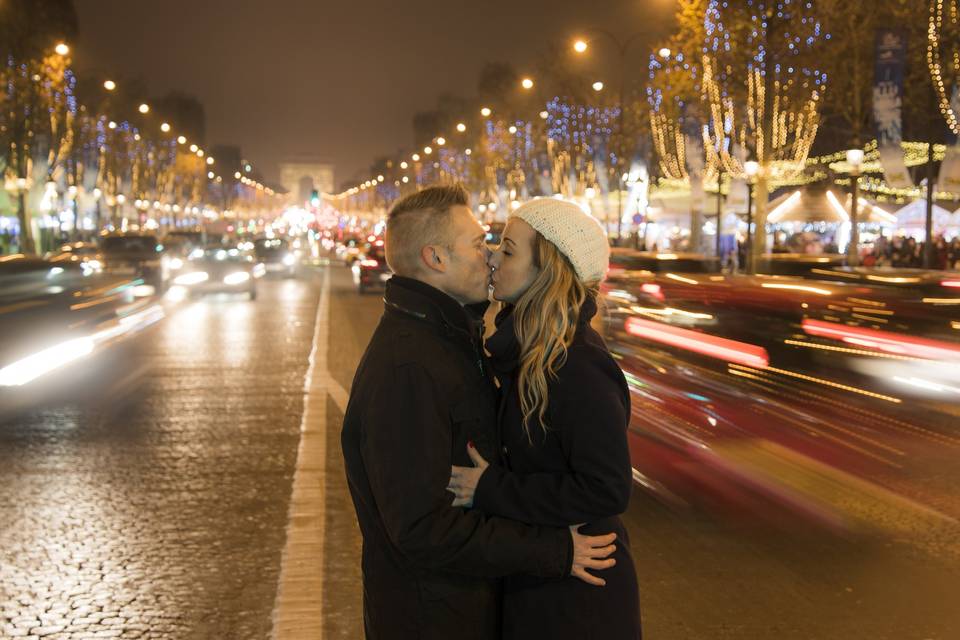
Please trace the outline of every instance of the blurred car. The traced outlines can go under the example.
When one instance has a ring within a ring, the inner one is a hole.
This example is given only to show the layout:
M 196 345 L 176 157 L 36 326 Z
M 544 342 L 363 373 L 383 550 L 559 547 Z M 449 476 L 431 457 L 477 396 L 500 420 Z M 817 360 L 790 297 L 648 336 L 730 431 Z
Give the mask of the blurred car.
M 772 253 L 759 256 L 756 267 L 756 273 L 771 275 L 807 276 L 815 271 L 840 267 L 846 264 L 846 257 L 841 254 L 811 254 L 789 253 Z
M 923 301 L 907 290 L 848 282 L 816 282 L 798 277 L 689 274 L 674 278 L 628 272 L 603 284 L 605 340 L 627 377 L 633 402 L 629 440 L 636 481 L 666 502 L 703 506 L 732 518 L 774 521 L 786 514 L 841 530 L 893 526 L 884 514 L 898 513 L 917 526 L 932 526 L 960 517 L 960 503 L 941 449 L 953 432 L 960 409 L 960 323 L 955 318 L 960 292 Z
M 144 284 L 153 288 L 158 293 L 164 292 L 169 284 L 170 270 L 163 252 L 163 246 L 155 235 L 127 233 L 129 234 L 112 234 L 101 237 L 99 243 L 105 272 L 111 275 L 125 277 L 135 276 L 143 280 Z
M 338 259 L 342 260 L 346 266 L 352 266 L 354 262 L 360 258 L 362 254 L 362 250 L 363 240 L 358 237 L 347 236 L 341 241 L 337 243 L 335 250 L 335 254 Z
M 238 248 L 229 248 L 218 245 L 205 248 L 200 255 L 193 254 L 181 271 L 173 280 L 174 286 L 184 288 L 190 296 L 197 296 L 209 293 L 223 292 L 228 293 L 246 293 L 251 301 L 257 298 L 257 280 L 265 275 L 266 270 L 264 264 L 248 253 L 242 251 Z
M 362 294 L 372 288 L 380 288 L 385 286 L 386 281 L 390 278 L 392 273 L 386 262 L 383 241 L 377 240 L 366 247 L 363 257 L 354 262 L 351 268 L 358 293 Z
M 718 273 L 720 269 L 719 261 L 714 257 L 693 253 L 644 252 L 626 248 L 615 247 L 611 249 L 609 275 L 614 275 L 627 271 L 646 271 L 652 273 L 670 272 L 681 273 Z
M 192 254 L 199 256 L 203 253 L 205 247 L 208 243 L 205 234 L 199 230 L 174 230 L 164 236 L 162 241 L 169 271 L 174 273 L 179 271 Z
M 56 372 L 63 370 L 154 323 L 163 316 L 162 308 L 152 300 L 136 296 L 135 291 L 140 284 L 138 277 L 118 277 L 86 268 L 83 263 L 66 260 L 53 261 L 17 254 L 0 257 L 0 412 L 17 410 L 32 402 L 56 397 L 61 387 L 50 386 L 59 383 L 67 387 L 76 384 L 76 377 L 57 376 Z
M 491 247 L 498 247 L 501 242 L 503 233 L 505 226 L 505 222 L 492 222 L 483 226 L 486 231 L 485 243 Z
M 48 254 L 48 259 L 54 263 L 76 263 L 80 264 L 82 268 L 92 271 L 102 271 L 103 267 L 103 257 L 100 249 L 97 245 L 87 242 L 75 242 L 62 245 L 59 250 Z
M 956 271 L 930 270 L 907 268 L 879 267 L 854 267 L 833 266 L 812 268 L 806 277 L 810 279 L 837 282 L 855 283 L 863 285 L 888 287 L 912 292 L 919 296 L 932 297 L 954 294 L 960 294 L 960 272 Z
M 282 238 L 259 238 L 253 241 L 254 258 L 264 265 L 267 274 L 275 274 L 287 277 L 295 277 L 298 269 L 298 259 L 296 254 L 288 241 Z

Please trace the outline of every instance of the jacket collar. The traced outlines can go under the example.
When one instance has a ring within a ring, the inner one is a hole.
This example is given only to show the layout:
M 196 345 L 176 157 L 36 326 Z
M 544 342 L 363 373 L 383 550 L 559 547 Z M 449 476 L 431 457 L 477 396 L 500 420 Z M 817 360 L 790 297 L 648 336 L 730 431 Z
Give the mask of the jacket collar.
M 483 316 L 490 302 L 485 302 L 464 306 L 447 294 L 432 286 L 415 279 L 394 275 L 386 284 L 384 300 L 387 310 L 400 313 L 441 327 L 452 333 L 464 333 L 472 340 L 477 340 L 482 335 L 483 323 Z

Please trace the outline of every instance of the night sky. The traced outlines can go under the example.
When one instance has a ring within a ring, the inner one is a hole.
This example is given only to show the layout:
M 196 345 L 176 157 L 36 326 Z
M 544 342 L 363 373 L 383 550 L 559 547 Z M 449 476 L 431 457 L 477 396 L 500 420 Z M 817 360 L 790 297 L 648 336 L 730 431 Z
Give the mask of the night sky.
M 379 0 L 368 1 L 248 0 L 76 0 L 81 35 L 73 50 L 76 66 L 125 78 L 143 77 L 154 96 L 177 88 L 199 97 L 207 112 L 207 145 L 237 144 L 270 180 L 277 178 L 277 163 L 289 157 L 307 155 L 335 163 L 337 184 L 366 169 L 375 156 L 412 146 L 411 118 L 416 111 L 433 108 L 437 95 L 445 91 L 473 97 L 478 74 L 485 60 L 510 61 L 520 73 L 530 69 L 551 40 L 567 42 L 585 26 L 602 27 L 622 38 L 659 23 L 672 12 L 673 0 L 487 0 L 483 1 Z M 639 45 L 631 57 L 637 76 L 644 75 L 645 53 Z M 613 48 L 598 49 L 593 54 L 613 67 Z

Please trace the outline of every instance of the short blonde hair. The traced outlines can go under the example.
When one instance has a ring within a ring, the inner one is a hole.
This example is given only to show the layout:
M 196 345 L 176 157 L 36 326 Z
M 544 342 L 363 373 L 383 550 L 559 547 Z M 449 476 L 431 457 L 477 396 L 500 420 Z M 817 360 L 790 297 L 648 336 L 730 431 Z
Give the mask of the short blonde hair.
M 434 244 L 446 246 L 451 245 L 449 209 L 458 205 L 469 206 L 469 195 L 461 184 L 431 186 L 403 198 L 394 204 L 387 218 L 385 238 L 385 255 L 388 265 L 395 274 L 412 278 L 420 272 L 420 252 L 424 246 Z

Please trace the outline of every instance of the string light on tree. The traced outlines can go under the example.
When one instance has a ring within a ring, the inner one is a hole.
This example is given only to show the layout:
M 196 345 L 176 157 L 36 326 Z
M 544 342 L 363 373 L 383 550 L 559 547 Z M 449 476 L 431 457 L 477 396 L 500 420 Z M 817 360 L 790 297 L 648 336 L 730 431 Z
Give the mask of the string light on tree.
M 934 88 L 937 95 L 940 110 L 948 125 L 954 134 L 960 135 L 960 105 L 953 102 L 953 93 L 960 81 L 960 0 L 931 0 L 928 33 L 927 62 Z

